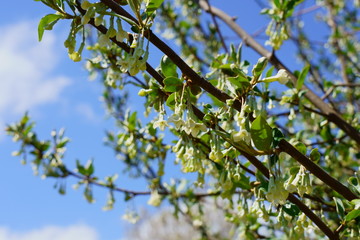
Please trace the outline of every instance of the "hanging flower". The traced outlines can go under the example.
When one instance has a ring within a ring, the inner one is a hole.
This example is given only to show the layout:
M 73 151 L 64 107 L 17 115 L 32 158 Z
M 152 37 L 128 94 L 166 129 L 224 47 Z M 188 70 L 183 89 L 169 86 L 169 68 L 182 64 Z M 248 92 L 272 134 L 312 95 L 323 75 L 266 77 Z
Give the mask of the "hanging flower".
M 160 114 L 159 119 L 153 123 L 153 128 L 158 128 L 163 131 L 166 129 L 164 128 L 169 126 L 166 120 L 164 120 L 164 118 L 163 114 Z
M 282 179 L 278 178 L 276 180 L 274 176 L 271 176 L 269 182 L 268 187 L 268 191 L 266 195 L 266 199 L 272 203 L 276 205 L 279 204 L 283 205 L 286 201 L 289 194 L 289 192 L 284 188 L 284 184 Z
M 277 81 L 282 84 L 286 84 L 290 79 L 290 77 L 286 70 L 284 69 L 280 69 L 277 74 L 277 75 L 270 77 L 262 79 L 260 82 L 272 82 Z
M 159 194 L 157 190 L 155 190 L 151 192 L 151 195 L 147 203 L 150 205 L 157 207 L 161 204 L 162 199 L 160 194 Z
M 179 129 L 186 124 L 185 123 L 184 121 L 179 114 L 173 114 L 168 118 L 168 122 L 176 124 L 175 125 L 176 129 Z
M 185 122 L 184 130 L 187 134 L 191 134 L 194 137 L 196 137 L 200 131 L 205 132 L 207 131 L 207 128 L 205 124 L 201 123 L 196 123 L 192 118 L 188 119 L 186 123 Z

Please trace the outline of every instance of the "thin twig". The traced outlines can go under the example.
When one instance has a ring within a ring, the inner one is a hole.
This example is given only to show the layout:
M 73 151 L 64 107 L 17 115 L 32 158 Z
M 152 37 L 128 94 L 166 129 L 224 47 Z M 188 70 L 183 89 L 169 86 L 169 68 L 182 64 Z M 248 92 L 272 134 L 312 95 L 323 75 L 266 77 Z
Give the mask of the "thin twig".
M 324 96 L 321 97 L 321 99 L 325 99 L 336 89 L 334 88 L 341 87 L 360 87 L 360 84 L 350 83 L 345 83 L 341 84 L 335 84 L 328 89 L 324 95 Z
M 217 21 L 216 17 L 212 13 L 210 14 L 215 26 L 216 30 L 218 34 L 224 49 L 226 53 L 230 53 L 229 52 L 227 48 L 226 44 L 221 32 L 218 24 Z M 211 8 L 211 4 L 210 6 L 209 0 L 205 0 L 209 8 L 210 10 Z

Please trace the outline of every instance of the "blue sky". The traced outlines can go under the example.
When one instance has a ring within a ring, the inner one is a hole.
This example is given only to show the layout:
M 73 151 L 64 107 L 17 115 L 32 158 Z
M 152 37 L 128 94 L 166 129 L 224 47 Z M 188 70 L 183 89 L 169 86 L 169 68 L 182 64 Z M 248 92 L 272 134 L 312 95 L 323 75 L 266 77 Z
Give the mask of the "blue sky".
M 64 161 L 73 167 L 76 158 L 84 162 L 91 158 L 95 158 L 95 164 L 101 176 L 121 171 L 121 167 L 110 148 L 103 146 L 104 129 L 113 129 L 111 120 L 107 119 L 100 98 L 102 89 L 99 83 L 90 81 L 82 63 L 75 63 L 68 59 L 63 43 L 67 35 L 67 23 L 57 25 L 52 32 L 45 32 L 43 42 L 37 43 L 37 24 L 40 18 L 52 11 L 38 2 L 25 0 L 5 1 L 0 9 L 0 54 L 1 58 L 0 71 L 0 125 L 2 130 L 6 123 L 17 121 L 25 111 L 29 111 L 31 117 L 36 123 L 36 129 L 41 137 L 48 138 L 52 129 L 66 128 L 66 135 L 72 139 Z M 121 218 L 127 208 L 141 209 L 145 205 L 147 198 L 137 199 L 133 202 L 125 203 L 122 195 L 118 195 L 118 201 L 114 210 L 106 212 L 101 210 L 105 203 L 107 193 L 99 188 L 94 191 L 97 201 L 94 205 L 86 203 L 80 190 L 76 191 L 71 188 L 74 181 L 67 181 L 67 195 L 61 196 L 53 189 L 54 181 L 50 179 L 45 180 L 33 175 L 31 167 L 21 165 L 19 159 L 11 156 L 12 151 L 17 150 L 18 146 L 0 131 L 0 189 L 1 193 L 0 204 L 0 240 L 45 240 L 49 239 L 64 240 L 78 239 L 97 240 L 102 239 L 117 240 L 122 238 L 124 230 L 128 225 Z M 259 10 L 254 0 L 243 0 L 241 1 L 229 1 L 229 4 L 221 4 L 221 8 L 233 16 L 239 16 L 238 22 L 251 33 L 264 26 L 263 19 L 259 21 L 256 14 Z M 146 188 L 138 183 L 127 182 L 122 187 L 141 189 Z M 244 53 L 247 59 L 255 62 L 258 56 L 245 49 Z M 225 1 L 212 0 L 217 5 Z M 242 8 L 242 4 L 248 6 L 245 12 Z M 119 182 L 126 179 L 120 176 Z M 136 104 L 129 106 L 136 109 Z

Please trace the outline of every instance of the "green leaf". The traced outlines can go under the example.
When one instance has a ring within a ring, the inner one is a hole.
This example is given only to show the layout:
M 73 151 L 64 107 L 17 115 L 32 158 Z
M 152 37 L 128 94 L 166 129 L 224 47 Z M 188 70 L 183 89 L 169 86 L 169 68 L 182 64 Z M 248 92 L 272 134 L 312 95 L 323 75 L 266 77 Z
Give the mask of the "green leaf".
M 272 140 L 273 147 L 277 147 L 278 144 L 284 137 L 283 133 L 277 128 L 273 128 L 272 130 L 273 142 Z
M 45 16 L 40 20 L 38 27 L 38 40 L 41 41 L 43 36 L 44 31 L 47 30 L 52 30 L 53 27 L 59 19 L 63 18 L 62 17 L 61 15 L 53 14 L 49 14 Z
M 310 65 L 308 65 L 304 67 L 301 72 L 299 76 L 296 84 L 296 88 L 299 90 L 301 89 L 304 83 L 306 77 L 309 71 L 310 67 Z
M 344 219 L 345 213 L 345 208 L 341 200 L 341 199 L 335 197 L 332 199 L 334 199 L 336 207 L 336 210 L 339 215 L 342 218 L 340 219 Z
M 149 15 L 151 14 L 158 9 L 163 2 L 165 0 L 149 0 L 147 3 L 145 12 Z
M 306 144 L 304 144 L 301 142 L 297 142 L 295 145 L 295 147 L 301 154 L 306 155 L 307 151 L 307 149 L 305 145 Z
M 354 177 L 350 177 L 348 180 L 348 183 L 354 187 L 356 191 L 358 191 L 359 194 L 360 192 L 360 186 L 358 178 Z
M 235 87 L 235 89 L 241 89 L 248 88 L 250 85 L 249 80 L 246 78 L 240 75 L 236 76 L 238 77 L 230 77 L 226 79 L 231 83 L 231 85 Z
M 132 199 L 133 197 L 134 196 L 128 193 L 125 193 L 125 198 L 124 199 L 126 202 Z
M 191 87 L 190 85 L 190 90 L 193 95 L 195 96 L 201 93 L 202 92 L 201 88 L 197 85 L 192 85 Z
M 129 117 L 127 120 L 128 122 L 128 126 L 127 126 L 130 131 L 132 131 L 136 129 L 137 117 L 137 112 L 133 112 Z
M 279 158 L 277 154 L 273 154 L 270 156 L 269 163 L 270 167 L 273 167 L 279 160 Z
M 251 128 L 250 133 L 251 131 L 251 136 L 255 146 L 257 149 L 265 151 L 270 150 L 271 145 L 272 141 L 272 129 L 268 124 L 264 118 L 260 115 L 252 122 Z
M 164 87 L 165 91 L 170 92 L 176 92 L 181 90 L 183 86 L 183 82 L 179 79 L 175 77 L 168 77 L 164 79 Z
M 164 76 L 167 77 L 178 77 L 177 71 L 177 67 L 171 60 L 168 56 L 164 55 L 161 60 L 161 70 Z
M 345 221 L 350 221 L 360 216 L 360 209 L 355 209 L 351 211 L 345 216 Z
M 315 148 L 311 150 L 310 155 L 310 159 L 315 162 L 317 163 L 320 159 L 321 155 L 318 150 L 318 148 Z
M 93 160 L 89 160 L 86 165 L 85 167 L 86 171 L 86 175 L 89 176 L 90 176 L 94 173 L 94 169 Z
M 242 41 L 239 45 L 236 56 L 237 61 L 235 62 L 238 64 L 240 64 L 242 59 L 241 60 L 242 56 Z
M 265 57 L 261 57 L 253 68 L 252 71 L 253 77 L 256 79 L 260 78 L 259 77 L 262 73 L 267 65 L 268 61 L 269 60 Z
M 82 175 L 86 175 L 86 171 L 84 167 L 80 162 L 79 160 L 76 160 L 76 168 L 78 172 Z
M 288 214 L 293 217 L 299 215 L 300 211 L 300 209 L 294 204 L 290 203 L 286 203 L 286 204 L 282 206 L 283 211 L 287 213 Z
M 231 64 L 229 63 L 221 65 L 218 67 L 222 72 L 223 73 L 229 76 L 233 77 L 237 76 L 237 73 L 231 68 Z
M 265 75 L 266 78 L 273 76 L 273 74 L 274 66 L 271 66 L 267 71 Z
M 353 200 L 349 202 L 353 205 L 354 205 L 354 209 L 360 209 L 360 199 L 353 199 Z
M 166 103 L 166 105 L 172 109 L 174 109 L 176 101 L 175 100 L 175 93 L 173 93 L 167 98 Z

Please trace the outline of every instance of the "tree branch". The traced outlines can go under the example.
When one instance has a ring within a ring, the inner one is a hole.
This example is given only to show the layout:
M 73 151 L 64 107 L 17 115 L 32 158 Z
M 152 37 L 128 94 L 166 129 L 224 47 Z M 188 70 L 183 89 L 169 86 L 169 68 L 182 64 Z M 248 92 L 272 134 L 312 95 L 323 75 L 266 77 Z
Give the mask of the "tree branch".
M 188 77 L 196 84 L 226 104 L 226 99 L 232 99 L 229 95 L 216 88 L 209 82 L 200 76 L 189 66 L 168 46 L 154 34 L 150 30 L 148 38 L 152 43 L 171 59 L 180 69 Z M 285 140 L 283 139 L 282 141 L 286 147 L 283 149 L 291 153 L 297 152 L 301 155 L 297 155 L 297 161 L 301 164 L 316 176 L 320 178 L 326 184 L 333 187 L 333 189 L 341 194 L 345 194 L 349 199 L 353 199 L 357 198 L 352 192 L 339 182 L 324 171 L 305 156 L 300 153 L 298 150 Z M 111 0 L 100 0 L 104 3 L 116 13 L 132 19 L 135 19 L 120 6 Z M 241 103 L 237 99 L 232 106 L 235 110 L 241 111 Z M 352 135 L 355 135 L 359 137 L 359 144 L 360 142 L 360 136 L 352 126 L 346 123 L 349 128 L 353 129 Z M 271 55 L 270 60 L 279 62 L 279 64 L 283 66 L 278 59 Z M 264 167 L 260 161 L 261 165 L 254 161 L 255 166 L 259 169 Z M 321 103 L 333 111 L 327 104 L 323 103 L 319 97 L 313 94 L 316 98 L 320 99 Z M 262 50 L 267 51 L 249 36 L 255 44 L 261 47 Z M 156 74 L 160 76 L 159 80 L 162 82 L 162 77 L 150 66 L 154 70 Z M 334 113 L 328 115 L 330 116 L 339 116 Z M 341 117 L 336 120 L 345 122 Z M 199 110 L 198 114 L 204 114 Z M 246 34 L 240 27 L 234 24 L 239 28 Z M 216 11 L 215 7 L 212 11 Z M 126 44 L 120 43 L 124 45 L 128 47 Z M 204 0 L 201 0 L 205 5 Z M 111 39 L 115 42 L 117 40 Z M 244 152 L 244 154 L 251 155 Z M 194 111 L 195 114 L 198 111 Z M 265 171 L 266 168 L 261 172 Z M 233 20 L 230 21 L 234 23 Z M 295 76 L 292 75 L 296 79 Z
M 279 143 L 279 147 L 282 151 L 286 152 L 313 174 L 320 179 L 330 187 L 342 195 L 349 201 L 353 200 L 354 199 L 358 199 L 359 197 L 357 196 L 346 187 L 338 181 L 337 180 L 333 178 L 316 164 L 302 154 L 295 148 L 285 140 L 281 140 Z
M 276 55 L 266 49 L 252 38 L 248 33 L 235 23 L 233 18 L 228 15 L 224 12 L 214 7 L 209 8 L 205 1 L 206 0 L 199 0 L 199 6 L 207 12 L 211 12 L 222 20 L 241 38 L 242 38 L 246 45 L 253 49 L 262 56 L 267 57 L 272 65 L 273 65 L 278 69 L 285 69 L 289 74 L 294 84 L 297 82 L 297 78 L 276 56 Z M 348 123 L 333 109 L 327 104 L 318 96 L 310 89 L 304 85 L 302 89 L 306 91 L 305 95 L 308 99 L 311 102 L 327 116 L 328 120 L 334 123 L 341 129 L 345 132 L 360 145 L 360 133 L 353 127 Z
M 195 83 L 214 96 L 223 102 L 231 98 L 230 96 L 211 85 L 210 83 L 201 77 L 192 69 L 169 47 L 155 35 L 150 31 L 150 35 L 149 40 L 172 60 L 182 71 L 186 75 Z M 324 232 L 330 239 L 339 239 L 326 225 L 321 219 L 317 216 L 304 204 L 294 196 L 290 194 L 288 199 L 295 204 Z M 239 151 L 265 176 L 269 179 L 269 170 L 257 158 L 238 148 Z M 112 0 L 100 0 L 115 12 L 131 19 L 135 19 Z M 151 66 L 147 64 L 147 70 L 158 82 L 162 83 L 162 76 L 158 73 Z M 101 32 L 105 34 L 107 31 L 104 26 L 95 26 L 94 22 L 90 21 L 91 24 Z M 114 39 L 110 39 L 115 43 L 122 48 L 128 49 L 129 48 L 126 44 L 118 42 Z M 235 101 L 234 108 L 241 111 L 241 105 L 239 101 Z M 194 111 L 195 114 L 204 115 L 200 110 L 193 106 L 198 111 Z M 290 146 L 289 148 L 296 149 L 284 140 L 283 141 Z M 332 183 L 337 181 L 329 176 Z M 299 153 L 302 157 L 306 157 Z M 270 56 L 271 59 L 273 56 Z M 339 183 L 343 187 L 345 187 Z
M 229 52 L 227 48 L 226 44 L 223 37 L 218 24 L 217 21 L 216 17 L 211 13 L 211 17 L 213 21 L 215 26 L 220 39 L 224 49 L 226 53 L 230 53 Z M 209 0 L 205 0 L 209 8 L 211 9 L 211 4 L 210 6 Z

